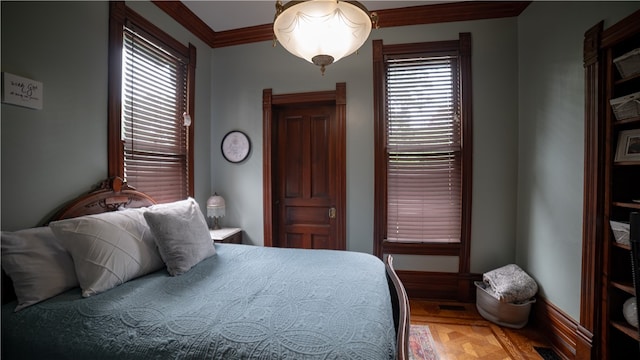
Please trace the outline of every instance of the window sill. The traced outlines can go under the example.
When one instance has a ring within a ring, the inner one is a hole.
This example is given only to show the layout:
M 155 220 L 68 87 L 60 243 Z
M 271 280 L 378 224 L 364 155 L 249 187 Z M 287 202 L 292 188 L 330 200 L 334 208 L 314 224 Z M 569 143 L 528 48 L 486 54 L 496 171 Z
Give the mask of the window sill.
M 444 255 L 459 256 L 461 249 L 461 243 L 411 243 L 395 242 L 384 240 L 382 243 L 382 252 L 388 254 L 404 254 L 427 255 Z

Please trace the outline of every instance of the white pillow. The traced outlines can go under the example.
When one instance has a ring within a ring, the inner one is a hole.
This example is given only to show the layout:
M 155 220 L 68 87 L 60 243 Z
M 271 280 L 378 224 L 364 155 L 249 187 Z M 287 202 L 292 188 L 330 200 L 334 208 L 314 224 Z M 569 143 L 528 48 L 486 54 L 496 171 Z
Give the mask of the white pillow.
M 146 208 L 140 208 L 85 216 L 53 222 L 49 225 L 62 244 L 72 256 L 83 297 L 88 297 L 110 289 L 127 281 L 162 268 L 163 264 L 158 252 L 151 232 L 143 217 Z
M 3 231 L 1 235 L 2 267 L 5 272 L 12 280 L 18 303 L 15 312 L 61 293 L 78 285 L 72 258 L 59 242 L 49 227 L 38 227 L 11 232 Z
M 161 256 L 167 267 L 167 271 L 173 276 L 181 275 L 203 260 L 215 254 L 215 248 L 209 232 L 208 226 L 197 202 L 192 198 L 165 204 L 153 205 L 143 214 L 154 235 Z

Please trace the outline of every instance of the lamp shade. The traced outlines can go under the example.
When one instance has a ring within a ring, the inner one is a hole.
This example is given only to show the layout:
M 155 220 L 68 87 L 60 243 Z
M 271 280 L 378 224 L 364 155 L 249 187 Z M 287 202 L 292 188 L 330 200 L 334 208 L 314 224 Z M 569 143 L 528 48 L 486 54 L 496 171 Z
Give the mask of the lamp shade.
M 207 216 L 216 218 L 217 217 L 224 217 L 226 210 L 226 206 L 224 198 L 216 193 L 207 200 Z
M 369 36 L 372 26 L 372 18 L 364 6 L 355 1 L 317 0 L 309 0 L 305 1 L 291 1 L 282 6 L 279 0 L 276 6 L 276 16 L 273 26 L 274 34 L 280 44 L 289 52 L 321 67 L 322 74 L 325 66 L 337 61 L 351 54 L 361 47 Z

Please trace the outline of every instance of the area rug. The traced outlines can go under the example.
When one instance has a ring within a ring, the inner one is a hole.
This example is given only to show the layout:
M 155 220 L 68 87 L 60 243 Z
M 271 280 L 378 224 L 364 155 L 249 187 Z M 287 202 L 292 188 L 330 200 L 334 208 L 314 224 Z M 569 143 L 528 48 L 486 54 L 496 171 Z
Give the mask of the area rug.
M 526 356 L 522 354 L 502 328 L 483 320 L 475 320 L 449 318 L 451 319 L 434 319 L 428 324 L 411 324 L 410 332 L 409 349 L 410 360 L 455 359 L 502 360 L 506 359 L 515 360 L 526 360 Z
M 439 358 L 436 351 L 431 333 L 429 329 L 428 325 L 411 324 L 410 328 L 409 347 L 409 360 L 438 360 Z

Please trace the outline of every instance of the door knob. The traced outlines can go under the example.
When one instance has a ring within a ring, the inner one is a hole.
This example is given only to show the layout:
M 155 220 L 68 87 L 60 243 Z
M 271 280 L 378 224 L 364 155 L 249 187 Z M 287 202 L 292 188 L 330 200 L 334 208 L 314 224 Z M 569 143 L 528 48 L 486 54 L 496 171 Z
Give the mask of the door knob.
M 330 219 L 334 219 L 336 216 L 336 209 L 335 207 L 331 207 L 330 209 L 329 207 L 329 217 Z

